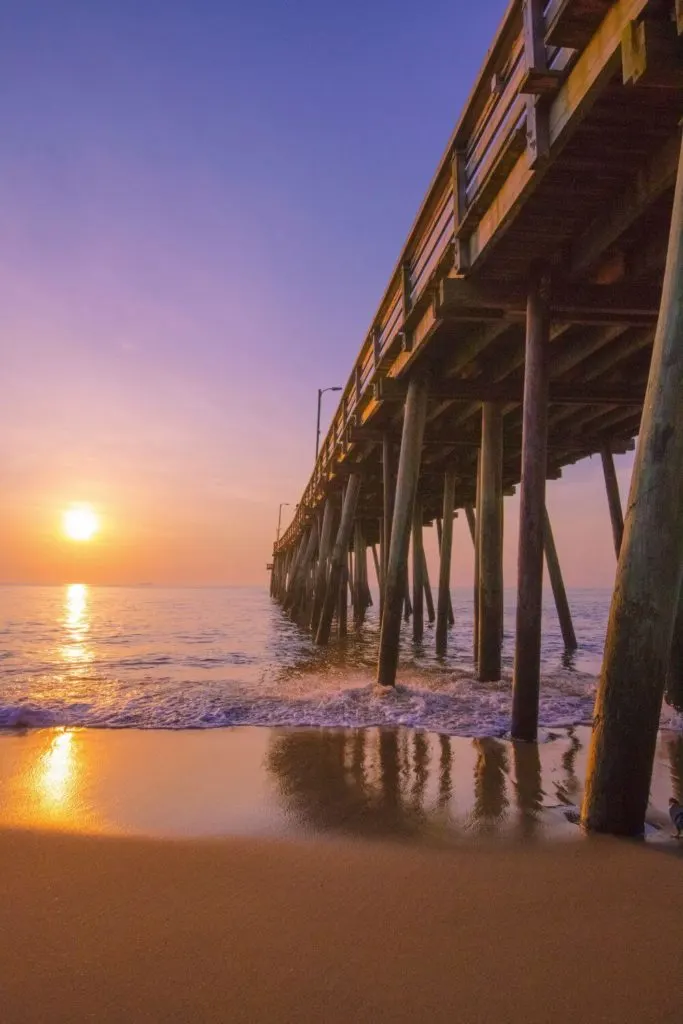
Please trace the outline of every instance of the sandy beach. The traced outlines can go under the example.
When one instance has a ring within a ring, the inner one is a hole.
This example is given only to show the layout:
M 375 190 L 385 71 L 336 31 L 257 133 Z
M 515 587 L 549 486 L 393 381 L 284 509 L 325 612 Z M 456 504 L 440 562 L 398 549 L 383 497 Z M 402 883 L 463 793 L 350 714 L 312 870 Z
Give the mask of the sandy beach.
M 2 934 L 3 1020 L 11 1024 L 38 1021 L 439 1021 L 606 1021 L 680 1021 L 680 951 L 683 940 L 683 894 L 680 859 L 658 849 L 610 841 L 443 851 L 375 843 L 276 841 L 272 840 L 164 841 L 80 837 L 5 831 L 2 836 L 0 923 Z
M 682 846 L 654 824 L 645 844 L 585 839 L 562 811 L 580 796 L 586 735 L 569 730 L 536 747 L 517 748 L 501 741 L 450 740 L 403 730 L 234 730 L 189 733 L 41 730 L 0 738 L 0 909 L 3 1022 L 144 1021 L 627 1021 L 680 1021 L 680 950 L 683 939 Z M 651 819 L 664 821 L 665 796 L 679 783 L 679 739 L 661 737 Z

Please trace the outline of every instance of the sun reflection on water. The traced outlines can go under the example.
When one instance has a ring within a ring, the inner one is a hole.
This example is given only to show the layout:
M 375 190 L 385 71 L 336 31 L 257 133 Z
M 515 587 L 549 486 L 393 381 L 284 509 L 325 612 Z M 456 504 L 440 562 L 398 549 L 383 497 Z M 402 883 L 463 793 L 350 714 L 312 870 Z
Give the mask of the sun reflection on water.
M 66 589 L 64 622 L 66 637 L 66 642 L 61 647 L 61 654 L 65 661 L 76 663 L 90 661 L 93 655 L 86 643 L 87 636 L 90 626 L 88 603 L 89 594 L 87 584 L 69 584 Z

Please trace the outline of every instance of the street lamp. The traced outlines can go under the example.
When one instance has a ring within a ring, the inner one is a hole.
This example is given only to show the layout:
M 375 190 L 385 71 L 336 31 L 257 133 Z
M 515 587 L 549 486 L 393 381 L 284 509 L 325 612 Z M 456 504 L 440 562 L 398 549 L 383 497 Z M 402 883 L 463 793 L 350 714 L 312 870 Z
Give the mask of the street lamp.
M 280 535 L 281 525 L 281 520 L 282 508 L 291 504 L 287 502 L 281 502 L 279 506 L 278 522 L 277 529 L 276 540 L 276 544 L 278 543 Z
M 342 387 L 327 387 L 329 388 L 318 389 L 317 416 L 316 447 L 316 453 L 315 458 L 317 462 L 319 450 L 320 430 L 321 402 L 322 394 L 326 392 L 338 392 L 343 390 Z

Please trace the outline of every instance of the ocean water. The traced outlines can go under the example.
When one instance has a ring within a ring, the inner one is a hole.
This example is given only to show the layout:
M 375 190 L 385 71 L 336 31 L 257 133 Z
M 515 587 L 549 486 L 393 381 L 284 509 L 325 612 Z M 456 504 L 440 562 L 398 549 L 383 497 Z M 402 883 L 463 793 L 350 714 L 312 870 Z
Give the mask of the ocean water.
M 365 626 L 340 643 L 334 639 L 327 649 L 316 648 L 307 632 L 294 625 L 262 588 L 107 588 L 73 584 L 62 587 L 0 587 L 0 728 L 59 726 L 113 728 L 203 729 L 243 725 L 334 726 L 405 726 L 460 736 L 503 736 L 508 732 L 514 627 L 514 592 L 506 592 L 503 682 L 496 684 L 479 684 L 472 672 L 472 591 L 453 590 L 455 625 L 450 633 L 448 657 L 435 657 L 433 628 L 427 626 L 423 645 L 414 646 L 408 626 L 403 631 L 398 685 L 394 693 L 379 694 L 373 685 L 378 633 L 377 609 L 371 608 Z M 540 718 L 542 729 L 590 723 L 609 606 L 609 591 L 575 590 L 569 594 L 580 649 L 570 657 L 565 655 L 550 595 L 544 608 L 543 675 Z M 682 718 L 665 704 L 661 725 L 683 730 Z

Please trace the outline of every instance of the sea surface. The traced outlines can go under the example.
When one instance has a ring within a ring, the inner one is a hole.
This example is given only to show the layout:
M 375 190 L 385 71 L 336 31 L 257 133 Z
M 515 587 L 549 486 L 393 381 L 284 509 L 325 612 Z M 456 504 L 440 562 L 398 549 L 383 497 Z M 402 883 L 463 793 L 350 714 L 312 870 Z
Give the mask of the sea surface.
M 404 627 L 397 691 L 379 694 L 373 684 L 379 627 L 374 606 L 365 625 L 342 642 L 333 640 L 327 649 L 316 648 L 308 633 L 291 622 L 263 588 L 108 588 L 73 584 L 60 587 L 0 587 L 0 728 L 79 726 L 103 728 L 202 729 L 239 725 L 338 726 L 406 726 L 445 734 L 475 737 L 503 736 L 508 732 L 514 627 L 514 592 L 506 591 L 503 682 L 496 684 L 478 683 L 472 672 L 472 590 L 452 590 L 455 619 L 446 659 L 435 656 L 433 627 L 426 627 L 424 644 L 413 645 L 409 627 Z M 580 649 L 569 658 L 564 651 L 550 594 L 545 604 L 540 721 L 543 730 L 590 723 L 597 675 L 599 671 L 609 605 L 609 590 L 572 590 L 569 594 Z M 683 732 L 683 717 L 665 704 L 661 725 Z

